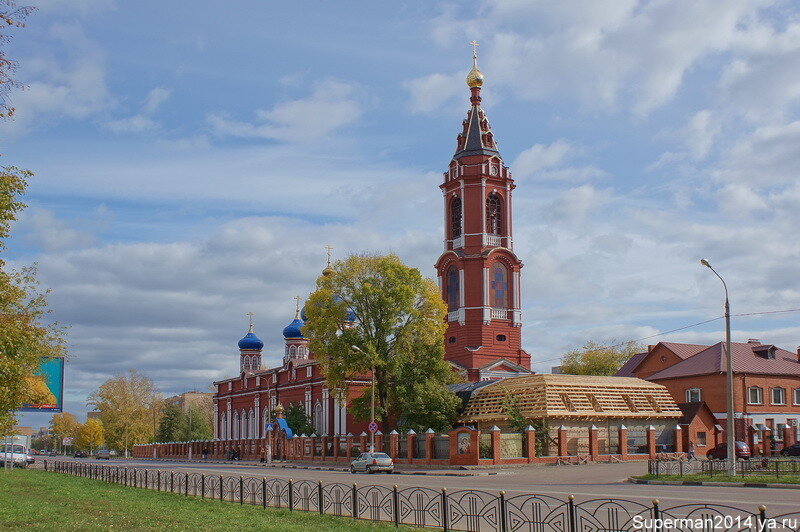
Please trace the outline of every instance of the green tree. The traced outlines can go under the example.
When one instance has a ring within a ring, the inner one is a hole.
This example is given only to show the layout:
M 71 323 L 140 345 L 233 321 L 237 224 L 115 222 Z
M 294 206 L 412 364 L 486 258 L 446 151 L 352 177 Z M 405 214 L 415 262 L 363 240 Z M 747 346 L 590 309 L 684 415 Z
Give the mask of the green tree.
M 184 414 L 181 408 L 174 404 L 167 404 L 162 411 L 161 418 L 159 422 L 155 440 L 159 442 L 166 442 L 183 441 L 182 435 L 186 430 L 186 422 Z
M 82 450 L 87 450 L 91 454 L 105 443 L 104 434 L 104 428 L 102 422 L 98 419 L 94 418 L 90 418 L 85 422 L 77 427 L 76 436 L 76 447 Z
M 346 381 L 354 376 L 369 374 L 374 368 L 375 384 L 376 419 L 385 425 L 390 420 L 398 420 L 407 425 L 441 430 L 449 427 L 456 418 L 460 401 L 455 394 L 445 389 L 444 385 L 456 380 L 455 374 L 444 359 L 445 306 L 436 282 L 422 276 L 419 270 L 405 265 L 394 255 L 382 256 L 352 255 L 318 278 L 316 290 L 310 297 L 305 308 L 309 319 L 303 330 L 323 367 L 328 385 L 342 400 Z M 359 397 L 351 401 L 349 408 L 359 420 L 370 419 L 371 387 Z
M 191 404 L 186 410 L 184 414 L 185 420 L 185 429 L 183 436 L 183 441 L 200 440 L 210 440 L 213 436 L 213 426 L 211 416 L 202 408 Z
M 295 403 L 289 405 L 284 412 L 284 417 L 288 425 L 294 433 L 299 435 L 302 434 L 311 435 L 314 431 L 311 421 L 311 418 L 306 414 L 305 409 L 301 403 Z M 275 418 L 273 412 L 273 419 Z
M 628 342 L 624 344 L 612 345 L 604 345 L 593 342 L 588 342 L 582 348 L 568 352 L 561 359 L 561 370 L 564 374 L 605 376 L 614 375 L 627 360 L 642 350 L 642 346 L 634 342 Z
M 140 374 L 133 370 L 129 370 L 128 374 L 119 375 L 107 380 L 93 393 L 89 396 L 88 404 L 93 405 L 100 413 L 100 418 L 105 428 L 105 439 L 110 446 L 127 454 L 133 444 L 152 442 L 155 434 L 155 423 L 158 418 L 162 402 L 160 393 L 150 378 Z

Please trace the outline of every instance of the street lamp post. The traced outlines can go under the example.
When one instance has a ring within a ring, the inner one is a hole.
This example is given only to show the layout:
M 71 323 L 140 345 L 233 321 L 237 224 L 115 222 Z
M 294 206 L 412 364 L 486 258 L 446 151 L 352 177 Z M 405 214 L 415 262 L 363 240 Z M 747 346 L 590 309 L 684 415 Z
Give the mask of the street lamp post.
M 728 476 L 735 477 L 736 472 L 736 457 L 735 452 L 736 430 L 734 416 L 733 360 L 731 343 L 730 309 L 728 291 L 727 286 L 724 280 L 709 263 L 707 259 L 701 259 L 701 264 L 711 270 L 721 281 L 723 285 L 725 293 L 726 348 L 726 389 L 727 411 L 727 460 Z
M 375 422 L 375 368 L 374 363 L 372 367 L 371 390 L 371 424 Z M 375 443 L 374 439 L 375 435 L 375 431 L 370 429 L 370 452 L 374 452 L 375 448 Z M 353 345 L 352 344 L 352 349 L 364 354 L 368 354 L 357 346 Z

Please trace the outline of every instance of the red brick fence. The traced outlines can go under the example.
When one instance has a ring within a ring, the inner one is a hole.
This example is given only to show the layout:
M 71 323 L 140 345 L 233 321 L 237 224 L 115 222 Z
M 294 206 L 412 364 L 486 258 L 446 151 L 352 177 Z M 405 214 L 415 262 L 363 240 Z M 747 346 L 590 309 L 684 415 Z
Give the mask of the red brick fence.
M 430 429 L 421 435 L 413 431 L 403 434 L 393 431 L 389 434 L 375 433 L 375 451 L 388 453 L 397 463 L 432 466 L 471 465 L 504 465 L 534 463 L 577 463 L 595 461 L 645 460 L 663 456 L 674 457 L 682 455 L 680 429 L 674 429 L 670 446 L 659 445 L 657 430 L 651 426 L 644 437 L 632 450 L 627 428 L 622 424 L 617 431 L 614 445 L 608 445 L 604 439 L 601 452 L 599 429 L 593 426 L 587 429 L 584 436 L 562 426 L 538 437 L 535 429 L 530 427 L 522 433 L 504 433 L 497 427 L 485 432 L 466 427 L 458 428 L 447 433 L 436 433 Z M 326 461 L 347 463 L 370 447 L 370 436 L 365 433 L 358 435 L 330 436 L 304 435 L 287 438 L 282 430 L 262 438 L 159 443 L 134 445 L 133 457 L 145 458 L 202 459 L 206 450 L 208 459 L 228 459 L 230 451 L 237 451 L 241 460 L 257 460 L 266 456 L 266 452 L 270 448 L 274 459 L 293 461 Z M 576 439 L 586 443 L 578 446 Z

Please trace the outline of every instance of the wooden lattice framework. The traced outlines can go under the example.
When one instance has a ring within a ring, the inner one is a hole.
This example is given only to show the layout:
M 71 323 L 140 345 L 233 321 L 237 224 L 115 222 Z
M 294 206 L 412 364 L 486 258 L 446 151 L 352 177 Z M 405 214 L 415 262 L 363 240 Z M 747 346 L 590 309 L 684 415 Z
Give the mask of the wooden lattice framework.
M 637 378 L 542 374 L 504 379 L 475 391 L 470 399 L 462 417 L 463 422 L 507 421 L 506 406 L 510 401 L 518 404 L 524 417 L 530 419 L 566 418 L 577 419 L 599 419 L 617 418 L 640 419 L 676 419 L 681 416 L 681 412 L 666 387 Z

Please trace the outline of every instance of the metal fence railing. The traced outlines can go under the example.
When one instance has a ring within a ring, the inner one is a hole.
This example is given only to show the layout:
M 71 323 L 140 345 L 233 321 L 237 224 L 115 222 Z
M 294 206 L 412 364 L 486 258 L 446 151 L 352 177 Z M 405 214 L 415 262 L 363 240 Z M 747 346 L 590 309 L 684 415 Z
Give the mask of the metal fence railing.
M 766 532 L 770 529 L 800 531 L 800 510 L 770 517 L 764 505 L 753 511 L 726 505 L 697 502 L 672 506 L 662 505 L 656 500 L 649 504 L 629 500 L 597 498 L 577 503 L 571 495 L 566 500 L 546 495 L 530 494 L 508 496 L 502 491 L 498 493 L 469 489 L 451 491 L 419 487 L 400 488 L 393 486 L 327 483 L 320 481 L 216 475 L 74 462 L 44 460 L 45 471 L 74 475 L 135 487 L 268 508 L 283 508 L 293 511 L 307 511 L 402 525 L 469 531 L 502 531 L 533 530 L 540 532 L 614 531 L 655 530 L 666 532 L 674 530 L 748 530 Z
M 669 460 L 653 459 L 648 461 L 648 473 L 657 476 L 682 476 L 702 474 L 712 476 L 727 475 L 728 471 L 726 460 Z M 761 476 L 774 477 L 778 479 L 791 475 L 800 475 L 800 459 L 775 458 L 763 457 L 761 458 L 752 458 L 748 460 L 739 459 L 736 463 L 736 474 L 743 477 L 752 476 Z

